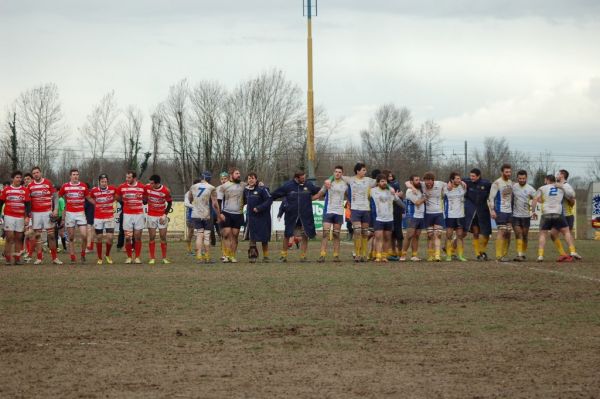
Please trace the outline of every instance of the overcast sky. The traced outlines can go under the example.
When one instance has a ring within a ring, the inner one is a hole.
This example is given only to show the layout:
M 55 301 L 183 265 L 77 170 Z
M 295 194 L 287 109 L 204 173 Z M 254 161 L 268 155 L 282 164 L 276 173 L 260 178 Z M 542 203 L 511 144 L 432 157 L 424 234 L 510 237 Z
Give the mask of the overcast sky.
M 410 108 L 417 123 L 432 118 L 441 123 L 445 152 L 460 151 L 465 138 L 475 148 L 485 136 L 502 135 L 527 152 L 554 151 L 557 160 L 581 172 L 589 156 L 600 155 L 600 0 L 563 0 L 488 0 L 321 0 L 314 24 L 315 101 L 325 107 L 332 118 L 345 118 L 341 134 L 356 138 L 378 105 L 389 102 Z M 114 88 L 119 105 L 135 104 L 148 113 L 166 97 L 169 86 L 185 77 L 191 81 L 216 80 L 231 88 L 241 80 L 276 67 L 304 89 L 306 84 L 306 26 L 302 16 L 302 0 L 191 0 L 169 1 L 147 0 L 94 1 L 74 0 L 0 0 L 0 107 L 4 111 L 20 92 L 43 82 L 57 83 L 69 125 L 75 130 L 101 96 Z

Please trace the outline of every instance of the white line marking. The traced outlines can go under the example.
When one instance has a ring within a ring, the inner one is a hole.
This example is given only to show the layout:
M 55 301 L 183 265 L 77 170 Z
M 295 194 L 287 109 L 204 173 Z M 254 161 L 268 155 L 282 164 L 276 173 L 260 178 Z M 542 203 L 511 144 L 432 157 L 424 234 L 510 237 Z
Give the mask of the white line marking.
M 595 278 L 578 274 L 565 273 L 559 271 L 540 268 L 529 266 L 524 266 L 530 270 L 539 272 L 559 275 L 561 276 L 574 278 L 600 283 L 600 279 Z M 522 266 L 507 261 L 506 265 L 507 264 L 517 267 L 522 268 Z

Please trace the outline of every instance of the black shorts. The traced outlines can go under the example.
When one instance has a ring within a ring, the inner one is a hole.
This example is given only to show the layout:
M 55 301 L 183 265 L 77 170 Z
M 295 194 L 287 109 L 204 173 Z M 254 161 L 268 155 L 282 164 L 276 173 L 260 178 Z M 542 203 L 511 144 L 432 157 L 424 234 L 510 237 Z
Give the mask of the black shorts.
M 529 217 L 514 217 L 513 215 L 512 219 L 512 223 L 513 227 L 530 228 L 531 220 Z
M 504 225 L 512 224 L 512 214 L 510 213 L 501 212 L 497 212 L 495 221 L 497 226 Z
M 192 227 L 196 230 L 209 230 L 210 226 L 211 223 L 209 219 L 191 218 L 191 223 Z
M 446 228 L 459 229 L 464 229 L 465 227 L 465 218 L 464 217 L 460 218 L 445 218 Z
M 439 213 L 429 214 L 425 213 L 425 224 L 427 228 L 429 228 L 435 226 L 439 226 L 444 227 L 444 222 L 443 213 Z
M 572 230 L 574 227 L 575 216 L 573 215 L 568 215 L 570 216 L 565 216 L 565 219 L 570 230 Z
M 375 220 L 374 223 L 374 230 L 377 231 L 392 231 L 394 226 L 394 222 L 392 221 L 384 222 Z
M 227 228 L 240 229 L 244 224 L 244 216 L 241 214 L 236 214 L 225 212 L 221 212 L 225 216 L 225 220 L 221 223 L 221 228 Z
M 343 222 L 343 216 L 341 215 L 336 214 L 332 213 L 328 213 L 324 215 L 323 219 L 323 223 L 336 224 L 341 225 Z
M 564 216 L 560 214 L 547 214 L 542 216 L 540 223 L 540 230 L 544 231 L 548 231 L 552 229 L 556 229 L 559 230 L 563 228 L 567 228 L 568 226 L 567 222 Z
M 422 230 L 426 228 L 424 218 L 418 218 L 408 217 L 407 220 L 407 224 L 408 228 L 414 229 L 417 230 Z

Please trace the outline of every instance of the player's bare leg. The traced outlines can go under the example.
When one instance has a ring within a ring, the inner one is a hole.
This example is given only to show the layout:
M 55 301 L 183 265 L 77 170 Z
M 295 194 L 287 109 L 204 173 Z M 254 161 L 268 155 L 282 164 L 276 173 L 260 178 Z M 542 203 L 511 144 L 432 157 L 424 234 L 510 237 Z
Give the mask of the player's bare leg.
M 369 223 L 361 223 L 361 252 L 359 255 L 361 258 L 361 262 L 366 262 L 368 254 L 368 243 L 371 232 L 369 230 Z
M 353 235 L 354 251 L 354 255 L 355 261 L 360 261 L 361 254 L 362 250 L 362 224 L 359 222 L 354 222 L 352 223 L 354 232 Z
M 195 229 L 194 231 L 196 236 L 195 245 L 196 258 L 200 263 L 204 263 L 206 258 L 204 254 L 208 253 L 208 248 L 204 248 L 204 241 L 205 230 L 203 229 Z
M 308 237 L 304 232 L 302 229 L 300 236 L 300 260 L 301 262 L 306 261 L 306 256 L 308 248 Z
M 68 247 L 71 263 L 75 263 L 76 261 L 75 248 L 75 227 L 68 227 L 66 228 L 68 240 Z
M 282 247 L 280 255 L 280 261 L 283 262 L 287 262 L 288 248 L 288 243 L 290 242 L 290 238 L 294 238 L 292 237 L 285 237 L 285 233 L 284 236 L 282 240 Z
M 375 254 L 374 262 L 380 262 L 382 261 L 383 245 L 383 239 L 384 231 L 382 230 L 377 230 L 374 232 L 373 243 L 373 250 Z
M 129 230 L 125 230 L 124 233 L 125 242 L 125 246 L 127 257 L 125 263 L 130 265 L 133 261 L 133 231 Z
M 5 244 L 4 253 L 6 262 L 4 262 L 8 265 L 12 264 L 12 259 L 14 255 L 13 251 L 16 252 L 15 241 L 15 233 L 12 231 L 6 231 L 5 229 Z
M 407 231 L 405 239 L 403 240 L 400 257 L 400 261 L 406 261 L 409 246 L 410 246 L 414 238 L 415 233 L 415 229 L 411 228 L 408 228 Z
M 541 263 L 544 259 L 544 250 L 547 237 L 549 233 L 548 231 L 542 230 L 541 230 L 539 234 L 538 249 L 538 256 L 537 261 Z
M 571 234 L 571 230 L 567 227 L 560 229 L 560 233 L 564 236 L 567 243 L 569 247 L 569 256 L 576 259 L 578 259 L 579 260 L 583 258 L 576 252 L 573 235 Z
M 262 244 L 261 242 L 263 258 L 263 262 L 267 263 L 270 261 L 269 254 L 269 243 L 267 242 L 263 242 Z
M 224 262 L 229 262 L 230 260 L 230 256 L 232 256 L 230 238 L 232 229 L 228 227 L 224 227 L 223 229 L 222 227 L 222 249 Z

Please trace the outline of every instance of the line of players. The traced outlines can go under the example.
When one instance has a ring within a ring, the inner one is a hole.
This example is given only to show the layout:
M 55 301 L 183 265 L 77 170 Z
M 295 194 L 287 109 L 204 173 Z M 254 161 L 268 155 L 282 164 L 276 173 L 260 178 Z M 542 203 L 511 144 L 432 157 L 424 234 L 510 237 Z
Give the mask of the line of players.
M 446 237 L 445 252 L 447 261 L 455 259 L 465 262 L 464 239 L 468 231 L 473 234 L 473 246 L 477 260 L 487 260 L 486 248 L 492 232 L 491 219 L 495 220 L 498 232 L 496 238 L 496 260 L 507 263 L 511 232 L 515 231 L 517 251 L 514 261 L 524 261 L 527 250 L 530 222 L 539 216 L 531 210 L 541 203 L 540 236 L 537 261 L 543 261 L 546 236 L 550 233 L 560 255 L 560 262 L 582 258 L 576 251 L 572 235 L 575 192 L 567 182 L 569 172 L 562 170 L 555 176 L 547 175 L 545 185 L 536 190 L 527 183 L 527 172 L 522 170 L 517 173 L 517 182 L 511 181 L 512 169 L 510 165 L 502 165 L 500 178 L 493 182 L 482 179 L 479 169 L 471 170 L 469 178 L 463 180 L 457 172 L 453 172 L 446 182 L 436 180 L 434 174 L 428 171 L 422 178 L 414 175 L 405 183 L 407 190 L 405 202 L 400 187 L 390 171 L 377 174 L 372 178 L 366 176 L 367 170 L 365 164 L 357 163 L 354 168 L 354 176 L 344 176 L 342 167 L 338 165 L 320 189 L 306 180 L 303 172 L 299 172 L 271 194 L 265 187 L 260 187 L 255 174 L 249 174 L 247 183 L 241 182 L 239 170 L 231 171 L 232 181 L 227 181 L 227 173 L 222 185 L 216 188 L 205 181 L 191 187 L 188 200 L 192 209 L 192 219 L 197 235 L 197 256 L 205 261 L 209 259 L 209 238 L 208 234 L 211 202 L 215 214 L 219 215 L 224 238 L 223 261 L 237 262 L 235 255 L 239 231 L 243 223 L 242 209 L 245 202 L 249 207 L 246 230 L 251 242 L 249 254 L 251 261 L 258 259 L 257 242 L 262 242 L 264 260 L 268 261 L 268 243 L 270 239 L 270 213 L 266 212 L 274 199 L 282 198 L 286 216 L 280 261 L 287 261 L 287 241 L 293 237 L 301 237 L 300 261 L 306 261 L 308 239 L 315 237 L 311 201 L 321 198 L 325 199 L 323 226 L 319 262 L 326 261 L 328 240 L 333 239 L 333 262 L 340 262 L 340 231 L 346 204 L 350 203 L 355 262 L 364 262 L 370 257 L 377 262 L 392 260 L 408 260 L 409 246 L 412 251 L 411 261 L 418 261 L 418 244 L 421 231 L 426 231 L 428 240 L 428 261 L 441 261 L 442 237 Z M 402 213 L 406 214 L 408 228 L 405 240 L 402 231 Z M 559 237 L 562 233 L 568 244 L 569 253 L 565 252 Z
M 29 227 L 33 230 L 37 257 L 34 264 L 41 264 L 43 260 L 42 237 L 46 233 L 52 263 L 57 264 L 63 263 L 58 257 L 55 236 L 55 225 L 58 220 L 58 197 L 65 199 L 65 208 L 62 216 L 69 240 L 69 251 L 71 263 L 77 263 L 75 248 L 75 231 L 79 231 L 81 239 L 80 262 L 85 263 L 87 235 L 87 220 L 84 210 L 85 200 L 94 205 L 94 228 L 96 236 L 97 264 L 113 264 L 111 253 L 115 228 L 114 209 L 115 202 L 121 202 L 124 234 L 127 257 L 125 263 L 141 264 L 142 230 L 147 227 L 149 234 L 149 264 L 155 264 L 156 237 L 157 229 L 159 233 L 162 262 L 166 264 L 170 263 L 167 257 L 167 238 L 168 214 L 172 206 L 171 194 L 168 188 L 162 184 L 160 176 L 154 175 L 149 178 L 149 183 L 145 185 L 138 181 L 135 171 L 127 171 L 125 182 L 116 187 L 110 185 L 107 174 L 101 174 L 98 179 L 98 185 L 90 189 L 87 185 L 79 180 L 79 171 L 75 169 L 70 170 L 70 181 L 62 185 L 58 191 L 49 179 L 43 177 L 41 169 L 37 166 L 31 169 L 32 181 L 26 186 L 23 182 L 23 173 L 17 170 L 11 174 L 11 184 L 5 186 L 0 195 L 0 211 L 4 208 L 3 226 L 6 240 L 4 252 L 6 264 L 22 264 L 21 255 L 24 231 Z M 144 214 L 144 205 L 148 206 Z

